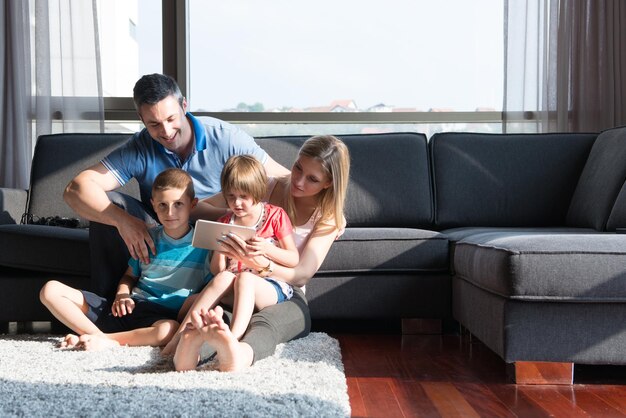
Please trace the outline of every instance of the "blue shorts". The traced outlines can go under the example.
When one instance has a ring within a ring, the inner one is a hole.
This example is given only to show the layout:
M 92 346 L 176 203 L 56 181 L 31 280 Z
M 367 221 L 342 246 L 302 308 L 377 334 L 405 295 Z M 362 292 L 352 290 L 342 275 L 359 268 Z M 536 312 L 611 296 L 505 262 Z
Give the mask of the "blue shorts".
M 274 286 L 275 289 L 277 293 L 277 303 L 279 303 L 283 302 L 288 299 L 287 298 L 279 284 L 274 280 L 270 279 L 264 279 Z
M 132 313 L 119 317 L 113 316 L 111 309 L 112 303 L 105 298 L 88 291 L 81 290 L 88 308 L 86 315 L 103 333 L 110 333 L 128 331 L 140 328 L 146 328 L 161 320 L 177 320 L 178 311 L 167 308 L 163 306 L 146 300 L 133 298 L 135 305 Z

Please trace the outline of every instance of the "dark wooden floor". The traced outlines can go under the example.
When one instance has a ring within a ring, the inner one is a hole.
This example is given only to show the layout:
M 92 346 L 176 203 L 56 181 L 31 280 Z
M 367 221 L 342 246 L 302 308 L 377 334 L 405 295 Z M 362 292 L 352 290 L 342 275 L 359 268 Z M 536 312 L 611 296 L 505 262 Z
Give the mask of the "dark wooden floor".
M 509 383 L 504 361 L 476 339 L 466 335 L 411 335 L 351 334 L 330 331 L 330 334 L 340 342 L 353 417 L 360 417 L 577 417 L 626 417 L 626 366 L 575 366 L 574 375 L 575 384 L 570 386 L 530 385 L 523 386 Z

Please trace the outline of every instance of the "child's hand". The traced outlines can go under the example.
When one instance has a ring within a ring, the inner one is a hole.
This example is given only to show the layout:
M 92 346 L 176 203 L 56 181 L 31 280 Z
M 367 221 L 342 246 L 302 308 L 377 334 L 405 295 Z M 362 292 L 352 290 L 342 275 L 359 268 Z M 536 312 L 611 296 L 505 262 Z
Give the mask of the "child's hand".
M 111 308 L 113 316 L 117 317 L 121 317 L 128 314 L 131 314 L 135 306 L 135 303 L 128 293 L 121 293 L 117 294 Z
M 258 236 L 256 236 L 247 241 L 246 249 L 247 248 L 249 256 L 266 256 L 268 246 L 274 246 L 265 239 Z

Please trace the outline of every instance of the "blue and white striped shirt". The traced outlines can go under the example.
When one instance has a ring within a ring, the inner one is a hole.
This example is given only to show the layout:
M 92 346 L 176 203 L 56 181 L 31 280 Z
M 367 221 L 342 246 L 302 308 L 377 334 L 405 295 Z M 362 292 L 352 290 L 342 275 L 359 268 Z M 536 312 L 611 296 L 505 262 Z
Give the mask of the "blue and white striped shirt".
M 157 255 L 150 254 L 150 264 L 145 264 L 130 257 L 129 264 L 134 275 L 139 278 L 132 292 L 132 297 L 148 300 L 174 310 L 179 310 L 187 297 L 202 290 L 205 285 L 211 280 L 209 250 L 198 248 L 192 246 L 193 226 L 185 236 L 177 240 L 170 237 L 165 233 L 162 226 L 158 226 L 149 230 L 156 247 Z

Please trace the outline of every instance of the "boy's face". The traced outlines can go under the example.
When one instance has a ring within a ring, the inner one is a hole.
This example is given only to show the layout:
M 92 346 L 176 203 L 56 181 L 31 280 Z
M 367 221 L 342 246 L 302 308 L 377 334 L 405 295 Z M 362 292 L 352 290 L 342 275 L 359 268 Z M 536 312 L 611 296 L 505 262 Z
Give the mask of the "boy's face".
M 159 220 L 167 232 L 186 232 L 188 228 L 190 213 L 197 203 L 197 198 L 192 199 L 185 193 L 185 189 L 172 188 L 165 190 L 159 190 L 154 192 L 151 201 Z
M 256 202 L 254 201 L 253 197 L 246 193 L 238 190 L 229 190 L 224 196 L 230 209 L 232 210 L 233 214 L 239 218 L 252 217 L 257 215 L 255 210 L 256 206 Z

